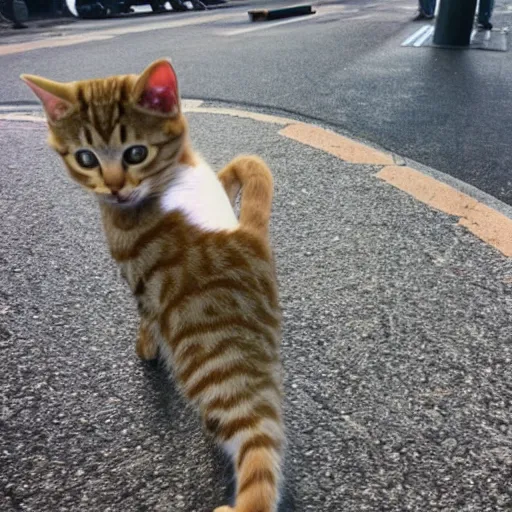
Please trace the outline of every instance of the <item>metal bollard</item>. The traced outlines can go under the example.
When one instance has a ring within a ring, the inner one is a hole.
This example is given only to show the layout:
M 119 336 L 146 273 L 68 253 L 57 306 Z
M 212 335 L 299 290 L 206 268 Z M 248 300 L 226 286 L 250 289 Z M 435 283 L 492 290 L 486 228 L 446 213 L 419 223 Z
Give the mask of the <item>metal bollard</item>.
M 460 47 L 469 46 L 476 8 L 477 0 L 441 0 L 437 17 L 433 41 L 436 45 Z

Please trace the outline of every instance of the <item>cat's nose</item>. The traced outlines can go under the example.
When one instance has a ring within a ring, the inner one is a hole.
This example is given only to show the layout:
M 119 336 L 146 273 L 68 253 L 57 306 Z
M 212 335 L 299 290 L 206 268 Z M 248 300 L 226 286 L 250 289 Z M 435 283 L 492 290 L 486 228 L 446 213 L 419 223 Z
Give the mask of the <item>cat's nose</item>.
M 115 165 L 106 166 L 102 169 L 103 175 L 103 179 L 105 184 L 111 191 L 113 195 L 117 195 L 118 192 L 122 189 L 125 184 L 125 175 L 124 171 L 121 166 Z

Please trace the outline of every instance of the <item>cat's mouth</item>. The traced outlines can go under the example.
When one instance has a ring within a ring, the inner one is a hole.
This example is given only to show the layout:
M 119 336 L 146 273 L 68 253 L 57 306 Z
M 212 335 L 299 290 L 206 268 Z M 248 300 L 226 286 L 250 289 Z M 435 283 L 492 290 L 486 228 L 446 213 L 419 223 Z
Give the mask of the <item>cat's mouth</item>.
M 118 195 L 114 196 L 114 200 L 117 200 L 118 203 L 123 204 L 131 202 L 131 195 L 127 196 L 123 196 Z
M 128 195 L 118 194 L 102 194 L 99 198 L 104 202 L 113 205 L 129 206 L 134 205 L 140 200 L 139 195 L 132 192 Z

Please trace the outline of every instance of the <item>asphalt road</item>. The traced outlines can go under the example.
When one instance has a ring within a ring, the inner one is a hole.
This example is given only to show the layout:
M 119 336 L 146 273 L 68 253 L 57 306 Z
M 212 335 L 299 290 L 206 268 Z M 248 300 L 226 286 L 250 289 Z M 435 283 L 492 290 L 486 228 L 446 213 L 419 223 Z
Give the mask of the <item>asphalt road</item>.
M 286 372 L 286 421 L 289 443 L 286 458 L 284 500 L 280 512 L 446 511 L 508 511 L 512 506 L 510 479 L 512 475 L 512 270 L 511 261 L 455 223 L 454 218 L 431 209 L 375 178 L 375 166 L 348 164 L 332 156 L 281 137 L 276 126 L 221 116 L 190 114 L 193 140 L 216 169 L 240 152 L 265 153 L 276 177 L 276 193 L 272 227 L 284 315 L 282 355 Z M 94 201 L 69 182 L 55 155 L 46 148 L 44 124 L 0 121 L 0 240 L 0 388 L 2 392 L 0 423 L 0 510 L 5 511 L 121 512 L 164 511 L 208 512 L 230 498 L 230 468 L 201 430 L 196 414 L 184 405 L 162 368 L 138 361 L 135 355 L 136 307 L 107 252 Z
M 113 28 L 134 28 L 159 20 L 181 20 L 196 16 L 228 16 L 209 23 L 144 32 L 118 33 L 114 38 L 50 50 L 38 50 L 0 57 L 3 73 L 0 94 L 2 103 L 34 100 L 16 77 L 22 72 L 40 73 L 63 80 L 69 80 L 116 73 L 137 72 L 153 59 L 166 55 L 172 57 L 179 71 L 183 96 L 222 101 L 296 113 L 325 122 L 351 135 L 374 143 L 454 176 L 512 205 L 512 154 L 509 141 L 512 122 L 512 61 L 509 53 L 482 51 L 452 51 L 429 48 L 402 48 L 401 43 L 419 27 L 410 21 L 416 4 L 408 0 L 390 0 L 379 2 L 347 0 L 320 6 L 318 14 L 306 20 L 248 32 L 232 33 L 249 28 L 246 13 L 248 2 L 241 9 L 224 9 L 204 14 L 190 14 L 103 21 L 80 22 L 69 27 L 57 27 L 50 35 Z M 498 28 L 510 24 L 512 12 L 510 0 L 497 0 L 493 21 Z M 253 2 L 260 7 L 265 2 Z
M 284 314 L 283 359 L 286 371 L 286 421 L 289 441 L 282 512 L 404 512 L 505 512 L 512 509 L 512 262 L 459 226 L 454 218 L 437 212 L 375 178 L 377 167 L 351 164 L 279 136 L 276 126 L 211 114 L 190 114 L 192 133 L 196 146 L 217 169 L 238 153 L 254 152 L 266 157 L 277 179 L 272 228 Z M 0 510 L 46 512 L 124 512 L 161 511 L 210 512 L 231 495 L 229 465 L 201 430 L 195 413 L 185 406 L 162 367 L 141 362 L 135 357 L 136 307 L 108 255 L 94 202 L 69 182 L 56 156 L 47 147 L 42 123 L 0 121 Z M 176 63 L 185 97 L 218 97 L 235 104 L 253 103 L 273 112 L 287 109 L 331 121 L 358 136 L 387 146 L 392 133 L 398 139 L 396 152 L 442 169 L 442 161 L 454 161 L 445 170 L 509 202 L 506 136 L 509 123 L 508 53 L 435 51 L 428 49 L 400 49 L 399 43 L 416 28 L 407 22 L 412 2 L 391 2 L 349 14 L 334 10 L 317 19 L 231 35 L 225 33 L 249 28 L 233 9 L 211 12 L 204 16 L 228 16 L 205 24 L 136 32 L 151 23 L 195 19 L 195 14 L 73 24 L 91 34 L 116 27 L 129 29 L 103 40 L 0 56 L 0 102 L 9 105 L 33 101 L 16 76 L 25 71 L 67 80 L 138 70 L 158 56 L 170 55 Z M 492 154 L 497 166 L 483 167 L 486 155 Z M 22 34 L 2 42 L 32 39 Z M 426 129 L 432 136 L 425 141 L 418 136 Z M 435 88 L 423 80 L 436 77 Z M 50 34 L 69 29 L 55 27 Z M 485 111 L 494 117 L 477 117 Z

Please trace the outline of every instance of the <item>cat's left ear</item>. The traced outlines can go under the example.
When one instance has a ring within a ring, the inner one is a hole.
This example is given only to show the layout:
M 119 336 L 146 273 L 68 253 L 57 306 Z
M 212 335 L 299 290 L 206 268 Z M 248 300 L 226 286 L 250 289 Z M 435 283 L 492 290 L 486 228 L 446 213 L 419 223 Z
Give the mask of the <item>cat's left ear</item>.
M 134 87 L 132 94 L 133 102 L 139 107 L 152 113 L 171 117 L 178 114 L 180 109 L 179 101 L 178 84 L 176 74 L 171 64 L 168 60 L 163 59 L 154 62 L 140 75 Z
M 73 107 L 73 104 L 66 84 L 52 81 L 38 76 L 28 75 L 21 75 L 21 79 L 25 82 L 40 100 L 50 121 L 55 122 L 66 116 Z

